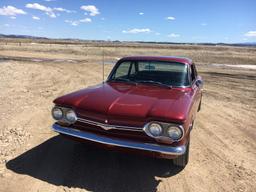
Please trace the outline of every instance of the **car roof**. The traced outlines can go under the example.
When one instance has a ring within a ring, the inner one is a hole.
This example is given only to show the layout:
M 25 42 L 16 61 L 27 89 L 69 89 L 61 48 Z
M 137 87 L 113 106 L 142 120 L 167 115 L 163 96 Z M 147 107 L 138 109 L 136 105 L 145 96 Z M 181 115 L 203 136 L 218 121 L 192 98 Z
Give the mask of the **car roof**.
M 185 57 L 167 56 L 128 56 L 130 57 L 125 57 L 121 59 L 120 60 L 120 61 L 127 60 L 138 61 L 136 60 L 141 61 L 151 61 L 149 60 L 156 61 L 167 61 L 176 62 L 180 63 L 189 64 L 189 65 L 193 63 L 194 62 L 190 59 Z

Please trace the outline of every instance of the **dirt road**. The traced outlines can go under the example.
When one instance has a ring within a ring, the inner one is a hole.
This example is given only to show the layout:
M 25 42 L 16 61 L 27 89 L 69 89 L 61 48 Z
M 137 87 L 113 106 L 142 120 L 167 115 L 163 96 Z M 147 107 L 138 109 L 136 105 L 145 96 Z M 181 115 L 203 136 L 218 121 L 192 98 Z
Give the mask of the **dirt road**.
M 46 51 L 41 53 L 24 50 L 13 51 L 13 47 L 2 48 L 0 54 L 0 175 L 0 192 L 28 192 L 93 191 L 97 192 L 114 191 L 169 191 L 255 191 L 256 185 L 256 70 L 221 65 L 219 66 L 197 62 L 199 71 L 205 81 L 205 86 L 202 109 L 198 114 L 195 127 L 192 133 L 190 161 L 186 168 L 182 170 L 174 168 L 168 160 L 158 159 L 107 151 L 66 139 L 54 133 L 50 128 L 52 121 L 50 113 L 53 99 L 65 93 L 99 83 L 102 79 L 100 59 L 95 60 L 91 57 L 64 53 L 52 54 Z M 113 65 L 106 65 L 106 71 L 110 70 Z M 254 59 L 251 55 L 250 62 Z

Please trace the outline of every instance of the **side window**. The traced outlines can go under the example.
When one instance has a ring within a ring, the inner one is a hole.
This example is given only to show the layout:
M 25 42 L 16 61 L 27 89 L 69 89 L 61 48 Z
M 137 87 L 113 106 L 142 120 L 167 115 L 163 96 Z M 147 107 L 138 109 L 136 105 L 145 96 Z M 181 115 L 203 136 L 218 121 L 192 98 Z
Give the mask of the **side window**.
M 194 64 L 192 64 L 191 67 L 191 78 L 192 82 L 196 79 L 197 75 L 197 74 Z
M 118 67 L 116 70 L 114 78 L 126 78 L 128 76 L 130 68 L 131 62 L 125 61 L 126 62 L 122 62 Z
M 132 63 L 131 66 L 130 72 L 130 76 L 134 76 L 136 72 L 135 65 L 135 63 Z
M 146 62 L 140 61 L 138 67 L 139 71 L 149 71 L 156 70 L 156 66 L 158 66 L 157 63 L 158 62 L 149 62 L 151 61 Z
M 193 66 L 194 73 L 196 78 L 197 78 L 197 74 L 198 76 L 197 71 L 195 65 L 196 64 L 191 65 Z

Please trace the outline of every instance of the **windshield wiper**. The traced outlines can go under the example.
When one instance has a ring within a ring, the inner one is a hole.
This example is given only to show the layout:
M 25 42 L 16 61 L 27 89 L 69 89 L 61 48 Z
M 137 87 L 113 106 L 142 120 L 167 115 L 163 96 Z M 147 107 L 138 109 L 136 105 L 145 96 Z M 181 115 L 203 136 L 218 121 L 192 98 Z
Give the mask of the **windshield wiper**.
M 171 85 L 165 84 L 161 82 L 150 80 L 140 80 L 142 81 L 137 81 L 135 82 L 142 83 L 146 83 L 158 85 L 172 89 L 171 88 L 173 87 Z
M 110 79 L 110 81 L 121 82 L 126 82 L 130 83 L 138 85 L 137 84 L 137 83 L 133 81 L 129 80 L 131 79 L 122 78 L 118 77 L 120 78 Z

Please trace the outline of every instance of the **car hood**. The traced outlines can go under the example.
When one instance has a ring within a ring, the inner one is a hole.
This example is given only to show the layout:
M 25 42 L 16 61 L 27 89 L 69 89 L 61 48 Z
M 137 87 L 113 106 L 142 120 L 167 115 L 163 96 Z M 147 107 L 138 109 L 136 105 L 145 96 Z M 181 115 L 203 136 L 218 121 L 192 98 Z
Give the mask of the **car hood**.
M 191 103 L 191 88 L 175 88 L 171 89 L 153 85 L 141 85 L 143 84 L 136 85 L 125 83 L 109 83 L 107 82 L 91 87 L 65 95 L 54 100 L 55 104 L 63 106 L 71 107 L 82 113 L 89 112 L 96 114 L 101 114 L 110 117 L 121 117 L 137 119 L 142 119 L 149 118 L 157 120 L 176 121 L 185 121 L 189 111 Z

